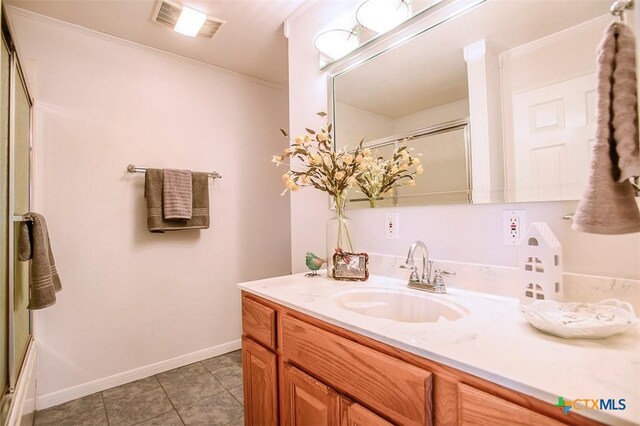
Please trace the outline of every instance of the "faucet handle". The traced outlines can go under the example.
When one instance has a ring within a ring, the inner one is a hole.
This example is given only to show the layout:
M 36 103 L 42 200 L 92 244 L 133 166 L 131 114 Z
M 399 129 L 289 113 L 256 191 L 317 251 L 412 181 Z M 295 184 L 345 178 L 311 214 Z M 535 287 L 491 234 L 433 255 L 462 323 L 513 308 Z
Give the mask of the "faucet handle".
M 401 265 L 400 266 L 401 269 L 411 269 L 411 274 L 409 280 L 411 282 L 420 282 L 418 275 L 417 269 L 419 269 L 414 264 L 406 263 Z
M 456 276 L 456 272 L 454 271 L 444 270 L 440 269 L 436 269 L 435 272 L 436 275 L 447 276 Z
M 436 269 L 434 278 L 433 282 L 433 286 L 435 287 L 437 292 L 441 293 L 445 293 L 446 289 L 444 280 L 443 276 L 454 276 L 457 274 L 453 271 L 444 270 L 440 269 Z

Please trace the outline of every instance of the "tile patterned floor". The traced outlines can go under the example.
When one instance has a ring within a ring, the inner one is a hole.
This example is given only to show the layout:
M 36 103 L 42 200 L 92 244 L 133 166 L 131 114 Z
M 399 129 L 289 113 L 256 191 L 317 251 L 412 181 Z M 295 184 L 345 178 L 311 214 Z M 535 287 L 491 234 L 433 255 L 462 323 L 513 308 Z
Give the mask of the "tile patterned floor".
M 40 411 L 36 412 L 35 426 L 74 426 L 143 425 L 147 426 L 216 425 L 240 426 L 244 424 L 241 357 L 241 351 L 236 351 L 221 356 L 209 359 L 91 395 Z

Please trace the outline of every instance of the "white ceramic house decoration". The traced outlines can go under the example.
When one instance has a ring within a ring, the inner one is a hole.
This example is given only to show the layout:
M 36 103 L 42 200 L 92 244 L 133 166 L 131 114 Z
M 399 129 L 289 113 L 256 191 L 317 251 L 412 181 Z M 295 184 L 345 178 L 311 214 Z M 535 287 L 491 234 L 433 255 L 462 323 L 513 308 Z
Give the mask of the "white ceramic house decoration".
M 537 300 L 546 300 L 563 301 L 563 281 L 562 248 L 560 243 L 547 224 L 543 222 L 536 222 L 531 224 L 525 236 L 520 243 L 519 258 L 519 273 L 521 288 L 520 300 L 522 304 L 529 304 Z

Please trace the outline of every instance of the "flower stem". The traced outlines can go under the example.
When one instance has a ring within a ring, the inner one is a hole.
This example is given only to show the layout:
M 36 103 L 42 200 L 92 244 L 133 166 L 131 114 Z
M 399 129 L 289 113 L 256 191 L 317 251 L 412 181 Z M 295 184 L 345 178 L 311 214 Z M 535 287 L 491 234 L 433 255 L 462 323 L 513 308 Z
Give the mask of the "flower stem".
M 353 252 L 353 248 L 350 236 L 346 222 L 343 221 L 344 226 L 347 239 L 349 247 L 349 252 Z

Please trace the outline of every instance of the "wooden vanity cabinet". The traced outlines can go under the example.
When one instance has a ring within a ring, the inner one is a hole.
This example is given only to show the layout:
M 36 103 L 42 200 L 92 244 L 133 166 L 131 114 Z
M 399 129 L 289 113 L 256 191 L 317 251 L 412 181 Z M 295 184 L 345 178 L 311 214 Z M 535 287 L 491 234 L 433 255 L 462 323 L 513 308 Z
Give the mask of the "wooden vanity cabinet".
M 565 414 L 555 406 L 452 368 L 398 349 L 247 293 L 243 291 L 243 358 L 245 425 L 299 425 L 382 426 L 393 425 L 523 425 L 548 426 L 561 425 L 594 425 L 599 423 L 571 412 Z

